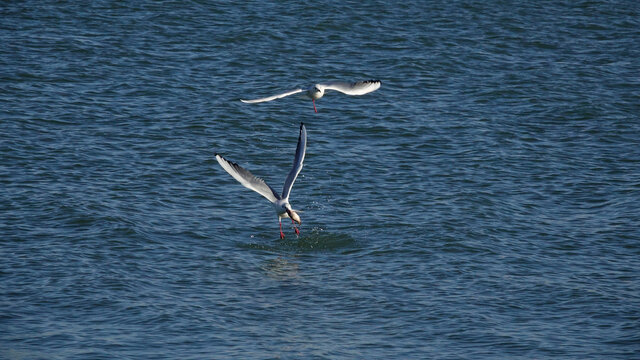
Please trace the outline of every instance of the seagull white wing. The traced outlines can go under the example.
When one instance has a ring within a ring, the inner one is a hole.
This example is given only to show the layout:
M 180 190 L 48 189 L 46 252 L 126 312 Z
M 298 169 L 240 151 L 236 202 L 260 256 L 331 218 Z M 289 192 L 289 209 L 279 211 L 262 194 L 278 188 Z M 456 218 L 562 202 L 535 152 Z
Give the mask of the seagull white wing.
M 303 91 L 303 90 L 299 88 L 297 89 L 280 94 L 275 95 L 263 98 L 251 100 L 247 100 L 241 99 L 242 102 L 247 103 L 255 103 L 271 101 L 277 99 L 291 95 L 299 93 Z
M 324 84 L 319 84 L 316 86 L 322 87 L 326 90 L 335 90 L 343 93 L 349 95 L 363 95 L 376 90 L 381 86 L 381 80 L 365 80 L 367 81 L 350 82 L 332 82 Z
M 301 123 L 299 137 L 295 155 L 292 168 L 289 173 L 286 179 L 283 187 L 282 198 L 284 199 L 288 199 L 291 189 L 295 181 L 303 166 L 303 163 L 306 151 L 307 138 L 307 134 L 306 129 L 303 123 Z
M 218 154 L 216 154 L 216 159 L 222 167 L 225 170 L 234 178 L 247 188 L 255 191 L 272 202 L 276 202 L 280 197 L 264 180 L 255 176 L 247 170 L 241 167 L 236 163 L 228 161 Z

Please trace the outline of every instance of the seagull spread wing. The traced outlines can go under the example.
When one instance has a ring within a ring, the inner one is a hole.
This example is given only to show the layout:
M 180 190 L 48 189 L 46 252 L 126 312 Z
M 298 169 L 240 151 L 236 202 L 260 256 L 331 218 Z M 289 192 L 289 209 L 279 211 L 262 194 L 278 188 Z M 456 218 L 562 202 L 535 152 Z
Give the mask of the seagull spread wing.
M 222 167 L 225 170 L 234 178 L 247 188 L 255 191 L 272 202 L 276 202 L 280 197 L 264 180 L 255 176 L 247 170 L 241 167 L 236 163 L 228 161 L 218 154 L 216 154 L 216 159 Z
M 247 103 L 256 103 L 270 101 L 284 97 L 302 92 L 303 90 L 299 88 L 297 89 L 280 94 L 258 99 L 251 100 L 247 100 L 241 99 L 242 102 Z
M 282 198 L 284 199 L 288 199 L 291 189 L 295 181 L 303 166 L 303 163 L 306 151 L 307 135 L 306 129 L 303 123 L 301 123 L 299 137 L 295 155 L 292 168 L 289 173 L 286 179 L 283 187 Z
M 322 87 L 326 90 L 335 90 L 343 93 L 349 95 L 363 95 L 376 90 L 381 86 L 381 80 L 367 80 L 365 81 L 361 81 L 349 83 L 350 82 L 333 82 L 322 84 L 318 84 L 317 87 Z

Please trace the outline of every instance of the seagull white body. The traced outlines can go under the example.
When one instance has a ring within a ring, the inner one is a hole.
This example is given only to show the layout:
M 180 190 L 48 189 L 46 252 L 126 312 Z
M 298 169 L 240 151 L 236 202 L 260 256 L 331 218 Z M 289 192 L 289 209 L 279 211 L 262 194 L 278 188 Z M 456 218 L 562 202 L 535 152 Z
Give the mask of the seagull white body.
M 365 80 L 367 81 L 347 82 L 333 82 L 316 84 L 308 88 L 306 91 L 300 88 L 283 93 L 263 98 L 251 100 L 240 99 L 243 103 L 257 103 L 270 101 L 292 95 L 304 92 L 306 97 L 310 98 L 313 102 L 315 112 L 317 112 L 315 105 L 315 100 L 320 99 L 324 94 L 326 90 L 334 90 L 349 95 L 363 95 L 376 90 L 381 86 L 381 80 Z
M 236 164 L 225 159 L 217 153 L 216 158 L 223 169 L 244 186 L 249 189 L 255 191 L 270 201 L 273 205 L 277 215 L 280 226 L 280 239 L 284 238 L 281 221 L 282 218 L 291 218 L 296 234 L 299 234 L 299 230 L 295 225 L 294 221 L 301 225 L 300 218 L 296 211 L 292 209 L 289 200 L 290 191 L 296 179 L 302 168 L 306 150 L 307 135 L 305 126 L 301 122 L 300 130 L 293 166 L 284 182 L 282 193 L 278 193 L 262 179 L 255 176 L 252 173 Z

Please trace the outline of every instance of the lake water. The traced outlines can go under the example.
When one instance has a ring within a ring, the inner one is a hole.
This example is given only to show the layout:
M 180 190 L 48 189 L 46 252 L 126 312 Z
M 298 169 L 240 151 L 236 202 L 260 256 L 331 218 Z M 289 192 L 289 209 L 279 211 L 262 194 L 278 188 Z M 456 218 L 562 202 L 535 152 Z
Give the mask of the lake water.
M 633 1 L 563 1 L 523 4 L 501 1 L 324 1 L 252 1 L 224 5 L 206 1 L 128 2 L 4 1 L 0 11 L 0 359 L 428 359 L 530 358 L 599 359 L 640 358 L 640 3 Z M 279 240 L 278 221 L 268 201 L 241 186 L 216 163 L 216 151 L 280 188 L 293 160 L 300 121 L 308 130 L 307 159 L 290 197 L 293 208 L 303 210 L 300 238 L 284 220 L 286 239 Z M 238 99 L 261 97 L 323 81 L 381 79 L 381 89 L 357 98 L 330 92 L 315 105 L 293 96 L 262 104 L 243 104 Z

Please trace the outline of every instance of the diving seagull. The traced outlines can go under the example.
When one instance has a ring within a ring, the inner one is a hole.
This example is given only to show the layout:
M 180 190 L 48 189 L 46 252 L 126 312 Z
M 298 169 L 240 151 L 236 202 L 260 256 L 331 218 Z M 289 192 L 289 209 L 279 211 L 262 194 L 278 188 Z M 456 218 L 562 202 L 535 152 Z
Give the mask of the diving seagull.
M 307 135 L 305 126 L 301 122 L 299 136 L 295 155 L 292 168 L 286 178 L 284 184 L 283 189 L 280 195 L 262 179 L 255 176 L 250 172 L 237 164 L 227 160 L 220 155 L 216 153 L 216 159 L 225 171 L 247 188 L 255 191 L 270 201 L 274 207 L 278 218 L 280 229 L 280 239 L 284 238 L 281 221 L 282 218 L 290 218 L 297 235 L 300 233 L 294 222 L 301 224 L 301 219 L 295 210 L 293 210 L 289 202 L 289 197 L 291 189 L 296 179 L 302 168 L 306 151 Z
M 317 114 L 317 110 L 315 104 L 315 100 L 320 99 L 324 94 L 326 90 L 333 90 L 341 92 L 348 95 L 363 95 L 376 90 L 381 86 L 381 80 L 365 80 L 367 81 L 347 82 L 333 82 L 316 84 L 310 87 L 306 91 L 300 88 L 283 93 L 267 97 L 253 100 L 247 100 L 241 99 L 242 102 L 247 103 L 256 103 L 270 101 L 298 93 L 305 92 L 306 97 L 310 98 L 313 102 L 314 110 Z

